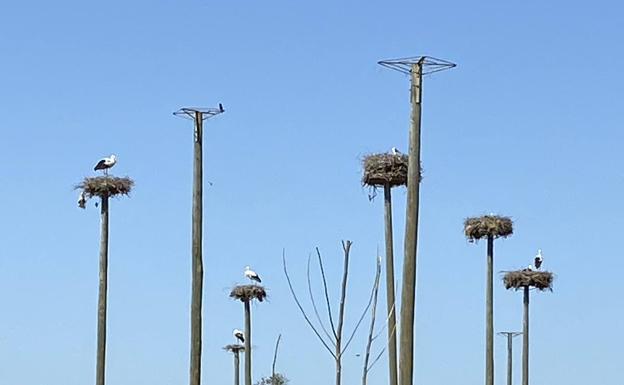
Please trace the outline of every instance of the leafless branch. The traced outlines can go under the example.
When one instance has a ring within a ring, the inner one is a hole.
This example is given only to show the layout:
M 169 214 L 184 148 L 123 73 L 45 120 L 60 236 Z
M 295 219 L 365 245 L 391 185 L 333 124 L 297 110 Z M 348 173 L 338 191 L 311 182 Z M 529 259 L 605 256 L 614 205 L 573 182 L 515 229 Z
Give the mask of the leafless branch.
M 376 357 L 374 361 L 369 365 L 368 370 L 369 372 L 375 364 L 381 357 L 385 351 L 387 347 L 388 346 L 384 346 L 384 347 L 379 353 Z M 396 328 L 396 324 L 395 324 L 392 329 L 390 336 L 392 336 L 395 334 Z
M 326 299 L 326 303 L 330 325 L 334 334 L 335 338 L 338 339 L 338 334 L 333 322 L 333 315 L 331 309 L 330 301 L 327 284 L 326 278 L 323 265 L 321 254 L 319 249 L 317 246 L 316 250 L 323 283 L 325 299 Z
M 328 339 L 332 344 L 335 348 L 335 342 L 331 335 L 330 335 L 322 321 L 315 302 L 312 289 L 310 271 L 310 265 L 311 257 L 309 254 L 307 264 L 307 278 L 308 290 L 313 309 L 319 324 L 322 330 L 325 334 Z M 331 320 L 331 315 L 330 318 Z
M 285 250 L 283 250 L 282 261 L 283 259 L 283 270 L 287 280 L 291 294 L 292 294 L 293 298 L 302 314 L 304 318 L 310 327 L 319 339 L 323 345 L 334 358 L 335 359 L 337 358 L 334 353 L 323 338 L 310 320 L 297 297 L 293 288 L 291 280 L 287 271 L 286 261 L 285 256 Z
M 279 345 L 281 340 L 281 334 L 279 334 L 279 335 L 276 342 L 273 360 L 272 367 L 272 377 L 275 377 L 276 372 L 275 371 L 276 363 L 278 352 Z
M 377 257 L 377 265 L 373 293 L 373 303 L 371 311 L 371 319 L 367 343 L 365 352 L 365 356 L 363 366 L 363 370 L 362 385 L 366 385 L 367 381 L 367 377 L 369 369 L 368 364 L 370 356 L 371 348 L 373 341 L 373 337 L 375 325 L 378 294 L 380 278 L 381 270 L 381 257 Z
M 357 323 L 345 345 L 343 351 L 345 351 L 352 341 L 359 327 L 363 321 L 373 301 L 373 298 L 375 290 L 375 284 L 374 282 L 369 299 L 369 300 Z

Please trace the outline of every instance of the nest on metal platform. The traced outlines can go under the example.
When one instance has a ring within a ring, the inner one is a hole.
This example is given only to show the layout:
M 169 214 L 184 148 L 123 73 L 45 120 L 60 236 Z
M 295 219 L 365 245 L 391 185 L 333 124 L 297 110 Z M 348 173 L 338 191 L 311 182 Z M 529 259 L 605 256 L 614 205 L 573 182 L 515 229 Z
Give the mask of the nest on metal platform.
M 231 344 L 224 346 L 223 349 L 229 352 L 236 353 L 238 353 L 244 351 L 245 349 L 244 345 L 238 344 Z
M 238 285 L 233 288 L 230 294 L 230 297 L 240 301 L 245 302 L 255 299 L 257 300 L 262 303 L 267 296 L 266 289 L 262 286 L 254 284 L 250 284 L 246 285 Z
M 464 224 L 464 232 L 467 239 L 471 242 L 492 236 L 494 239 L 499 238 L 505 238 L 513 234 L 513 221 L 508 217 L 493 215 L 485 215 L 480 217 L 473 217 L 465 219 Z
M 362 161 L 363 167 L 363 171 L 362 184 L 371 187 L 384 187 L 387 183 L 390 187 L 403 186 L 407 186 L 408 168 L 408 156 L 404 154 L 395 155 L 390 153 L 381 153 L 377 154 L 371 154 L 364 157 Z M 422 179 L 422 168 L 420 178 Z
M 524 270 L 511 271 L 504 273 L 503 282 L 507 290 L 508 289 L 513 289 L 517 290 L 524 287 L 534 287 L 541 291 L 548 290 L 552 291 L 552 285 L 554 278 L 553 273 L 546 271 L 538 271 L 523 269 Z
M 82 182 L 75 186 L 75 189 L 83 191 L 87 199 L 89 199 L 96 196 L 101 198 L 110 197 L 121 195 L 129 195 L 134 185 L 134 181 L 128 177 L 119 177 L 104 175 L 105 176 L 89 177 L 85 177 Z

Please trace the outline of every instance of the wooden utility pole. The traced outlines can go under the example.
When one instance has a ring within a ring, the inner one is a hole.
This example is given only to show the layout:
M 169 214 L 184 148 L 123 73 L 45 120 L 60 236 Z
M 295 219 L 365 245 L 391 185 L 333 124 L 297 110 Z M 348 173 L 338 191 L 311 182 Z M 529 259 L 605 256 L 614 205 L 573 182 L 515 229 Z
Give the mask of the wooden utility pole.
M 203 266 L 202 243 L 203 201 L 203 155 L 202 151 L 203 117 L 201 111 L 195 111 L 194 145 L 193 186 L 192 229 L 192 283 L 191 306 L 191 344 L 190 367 L 190 385 L 199 385 L 201 381 L 201 359 L 202 337 L 202 310 Z
M 523 340 L 522 363 L 522 385 L 529 385 L 529 286 L 524 286 L 523 305 Z
M 387 312 L 388 354 L 389 378 L 389 385 L 398 385 L 397 370 L 397 359 L 396 316 L 395 284 L 394 269 L 393 240 L 392 207 L 392 201 L 391 186 L 387 182 L 384 186 L 384 202 L 386 261 L 386 292 Z
M 403 271 L 403 279 L 401 301 L 400 325 L 399 385 L 411 385 L 413 380 L 414 328 L 417 255 L 418 215 L 419 215 L 420 157 L 422 77 L 423 61 L 422 59 L 412 65 L 411 72 L 411 104 L 412 108 L 409 138 L 407 203 L 406 210 L 406 222 Z
M 507 341 L 507 385 L 512 385 L 513 369 L 513 338 L 517 336 L 523 334 L 519 332 L 499 332 L 498 334 L 506 337 Z
M 409 135 L 408 173 L 405 235 L 400 317 L 399 352 L 399 385 L 413 385 L 415 299 L 416 285 L 417 251 L 420 174 L 421 166 L 421 118 L 422 84 L 423 74 L 437 72 L 457 66 L 447 61 L 426 56 L 417 57 L 380 61 L 379 64 L 409 75 L 411 82 L 410 92 L 411 110 L 411 121 Z
M 203 121 L 224 111 L 220 104 L 218 109 L 183 108 L 173 114 L 194 120 L 194 146 L 193 169 L 193 195 L 192 218 L 192 263 L 191 315 L 190 377 L 189 381 L 190 385 L 200 385 L 201 381 L 202 326 L 203 270 L 202 240 L 203 234 L 202 230 L 203 216 L 203 152 L 202 148 L 203 142 Z
M 106 194 L 101 197 L 101 229 L 100 252 L 99 275 L 98 312 L 97 335 L 96 372 L 96 385 L 105 385 L 105 367 L 106 345 L 107 302 L 108 266 L 109 230 L 109 198 Z

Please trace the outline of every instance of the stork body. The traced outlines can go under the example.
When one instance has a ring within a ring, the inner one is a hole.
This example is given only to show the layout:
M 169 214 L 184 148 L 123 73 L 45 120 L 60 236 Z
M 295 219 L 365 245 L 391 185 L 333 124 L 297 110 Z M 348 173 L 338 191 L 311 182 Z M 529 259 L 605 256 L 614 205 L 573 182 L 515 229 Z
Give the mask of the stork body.
M 252 282 L 256 282 L 261 283 L 261 280 L 259 276 L 255 271 L 251 270 L 249 266 L 246 266 L 244 273 L 245 277 L 246 277 L 252 281 Z
M 392 155 L 397 156 L 403 155 L 402 154 L 396 147 L 392 147 L 391 151 Z
M 541 249 L 538 249 L 538 252 L 534 259 L 535 268 L 538 270 L 540 269 L 543 262 L 543 258 L 542 251 Z
M 116 154 L 115 156 L 114 154 L 109 157 L 102 158 L 96 165 L 94 168 L 94 171 L 101 170 L 103 171 L 105 175 L 108 175 L 108 169 L 112 168 L 117 162 Z
M 234 329 L 233 332 L 233 336 L 242 344 L 244 344 L 245 340 L 244 332 L 238 329 Z

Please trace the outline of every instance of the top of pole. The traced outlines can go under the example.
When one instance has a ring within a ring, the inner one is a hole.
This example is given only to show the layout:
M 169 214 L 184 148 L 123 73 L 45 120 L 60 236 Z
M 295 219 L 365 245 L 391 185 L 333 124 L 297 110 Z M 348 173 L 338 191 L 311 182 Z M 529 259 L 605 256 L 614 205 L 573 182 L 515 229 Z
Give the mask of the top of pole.
M 202 120 L 205 120 L 222 113 L 225 111 L 222 104 L 220 102 L 217 108 L 190 107 L 184 107 L 174 112 L 173 115 L 181 117 L 188 119 L 194 120 L 198 114 L 202 117 Z
M 414 64 L 421 64 L 422 68 L 422 74 L 425 75 L 450 69 L 457 66 L 456 64 L 449 61 L 428 56 L 416 56 L 412 57 L 383 60 L 378 62 L 379 65 L 398 71 L 410 75 Z
M 506 336 L 511 335 L 512 337 L 512 338 L 520 335 L 524 333 L 520 332 L 498 332 L 497 334 L 502 336 Z

